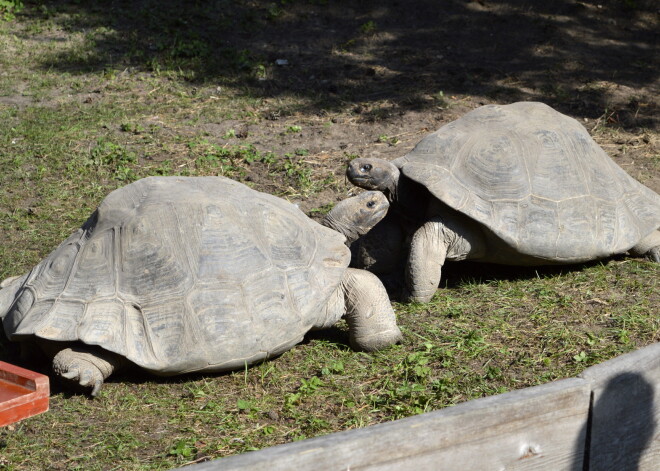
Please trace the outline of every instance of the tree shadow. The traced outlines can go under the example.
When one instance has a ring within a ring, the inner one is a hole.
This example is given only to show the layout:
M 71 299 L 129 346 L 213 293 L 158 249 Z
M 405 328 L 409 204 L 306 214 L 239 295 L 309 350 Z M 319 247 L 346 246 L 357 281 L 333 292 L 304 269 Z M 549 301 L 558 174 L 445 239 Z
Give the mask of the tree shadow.
M 352 107 L 370 120 L 399 111 L 444 108 L 448 96 L 465 93 L 498 101 L 541 100 L 564 112 L 577 112 L 596 119 L 609 109 L 608 117 L 625 126 L 652 126 L 656 118 L 652 98 L 637 96 L 613 105 L 620 87 L 649 90 L 648 96 L 653 97 L 658 34 L 654 3 L 646 0 L 583 2 L 557 0 L 552 2 L 461 0 L 363 1 L 292 0 L 286 1 L 256 0 L 249 2 L 226 0 L 184 2 L 180 0 L 143 0 L 106 2 L 44 1 L 24 13 L 46 22 L 55 22 L 69 31 L 86 35 L 80 50 L 55 53 L 40 65 L 72 73 L 126 69 L 150 73 L 177 72 L 196 85 L 228 85 L 252 97 L 302 96 L 307 99 L 308 112 Z M 380 102 L 374 109 L 368 109 L 373 102 Z M 43 31 L 44 40 L 53 40 Z
M 626 372 L 613 377 L 603 387 L 592 392 L 592 404 L 588 423 L 585 424 L 586 434 L 582 433 L 579 437 L 586 437 L 586 445 L 580 441 L 575 447 L 579 451 L 585 446 L 584 464 L 580 453 L 575 453 L 576 457 L 572 467 L 574 471 L 604 470 L 633 471 L 640 469 L 641 458 L 653 439 L 656 427 L 654 416 L 654 387 L 641 374 Z

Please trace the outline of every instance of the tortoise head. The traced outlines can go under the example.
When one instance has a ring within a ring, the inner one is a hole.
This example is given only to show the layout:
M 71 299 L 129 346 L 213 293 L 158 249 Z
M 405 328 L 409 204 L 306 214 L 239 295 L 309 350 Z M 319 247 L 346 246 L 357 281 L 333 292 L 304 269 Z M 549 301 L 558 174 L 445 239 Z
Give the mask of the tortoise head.
M 342 233 L 347 238 L 348 244 L 365 234 L 384 218 L 389 208 L 389 202 L 382 192 L 376 191 L 367 191 L 353 197 L 346 199 L 335 205 L 333 209 L 327 214 L 321 222 L 321 224 Z
M 346 173 L 349 181 L 355 185 L 368 190 L 378 190 L 383 192 L 387 195 L 391 195 L 396 193 L 396 187 L 398 183 L 400 173 L 398 168 L 394 165 L 386 160 L 375 158 L 358 158 L 349 162 Z

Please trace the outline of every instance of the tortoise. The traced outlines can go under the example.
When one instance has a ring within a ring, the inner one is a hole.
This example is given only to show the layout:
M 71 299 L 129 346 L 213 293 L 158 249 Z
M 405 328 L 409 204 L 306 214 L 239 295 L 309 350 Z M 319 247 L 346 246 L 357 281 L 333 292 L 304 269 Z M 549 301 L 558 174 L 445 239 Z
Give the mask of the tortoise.
M 120 367 L 136 365 L 151 373 L 164 376 L 196 372 L 219 372 L 235 369 L 279 355 L 300 342 L 309 330 L 329 327 L 345 316 L 349 327 L 349 337 L 352 347 L 372 352 L 402 339 L 387 293 L 375 274 L 348 267 L 351 256 L 341 229 L 355 239 L 385 216 L 389 205 L 382 192 L 365 193 L 338 203 L 321 224 L 311 219 L 291 203 L 223 177 L 148 177 L 111 192 L 83 225 L 26 275 L 5 280 L 0 291 L 0 314 L 7 337 L 13 341 L 35 340 L 52 359 L 55 374 L 91 389 L 91 396 L 97 395 L 105 379 Z
M 490 105 L 479 107 L 422 139 L 411 152 L 391 162 L 375 158 L 358 158 L 349 163 L 346 176 L 354 184 L 366 189 L 384 191 L 391 204 L 389 220 L 396 216 L 408 237 L 409 251 L 404 268 L 404 298 L 421 302 L 429 301 L 440 283 L 442 265 L 446 262 L 466 259 L 503 264 L 524 266 L 579 263 L 630 251 L 634 255 L 643 255 L 660 263 L 660 196 L 631 177 L 600 148 L 580 123 L 542 103 L 521 102 L 507 105 Z M 387 257 L 388 253 L 380 252 L 376 256 Z

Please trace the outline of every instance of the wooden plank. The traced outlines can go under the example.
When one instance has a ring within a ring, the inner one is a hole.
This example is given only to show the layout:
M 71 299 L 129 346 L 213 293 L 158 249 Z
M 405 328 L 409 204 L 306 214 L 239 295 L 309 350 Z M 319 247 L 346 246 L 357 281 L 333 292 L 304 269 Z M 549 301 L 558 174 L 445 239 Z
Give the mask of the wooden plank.
M 590 470 L 596 471 L 609 470 L 623 471 L 628 470 L 660 470 L 660 387 L 660 342 L 652 345 L 587 369 L 580 376 L 591 383 L 592 393 L 592 405 L 591 428 L 588 451 Z
M 465 471 L 490 469 L 495 470 L 582 470 L 589 401 L 589 384 L 582 380 L 573 378 L 504 394 L 475 400 L 442 410 L 365 428 L 342 432 L 194 465 L 188 469 L 196 471 L 219 471 L 242 470 L 258 471 L 297 470 L 391 470 L 414 469 L 419 471 L 448 469 Z

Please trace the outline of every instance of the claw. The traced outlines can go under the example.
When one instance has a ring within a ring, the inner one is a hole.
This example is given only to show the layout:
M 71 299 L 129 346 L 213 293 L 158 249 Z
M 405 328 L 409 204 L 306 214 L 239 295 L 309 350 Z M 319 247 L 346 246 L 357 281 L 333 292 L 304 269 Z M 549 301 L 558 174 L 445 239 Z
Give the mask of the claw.
M 99 380 L 98 379 L 95 383 L 93 388 L 91 392 L 91 396 L 96 397 L 101 388 L 102 384 L 103 386 L 103 381 Z
M 92 387 L 91 396 L 95 397 L 99 392 L 103 384 L 103 379 L 95 379 L 95 375 L 91 372 L 87 370 L 81 370 L 77 367 L 66 372 L 61 373 L 60 376 L 69 380 L 78 380 L 78 385 L 85 387 Z
M 79 384 L 86 387 L 91 385 L 93 381 L 94 381 L 93 376 L 88 370 L 83 370 L 79 377 Z

